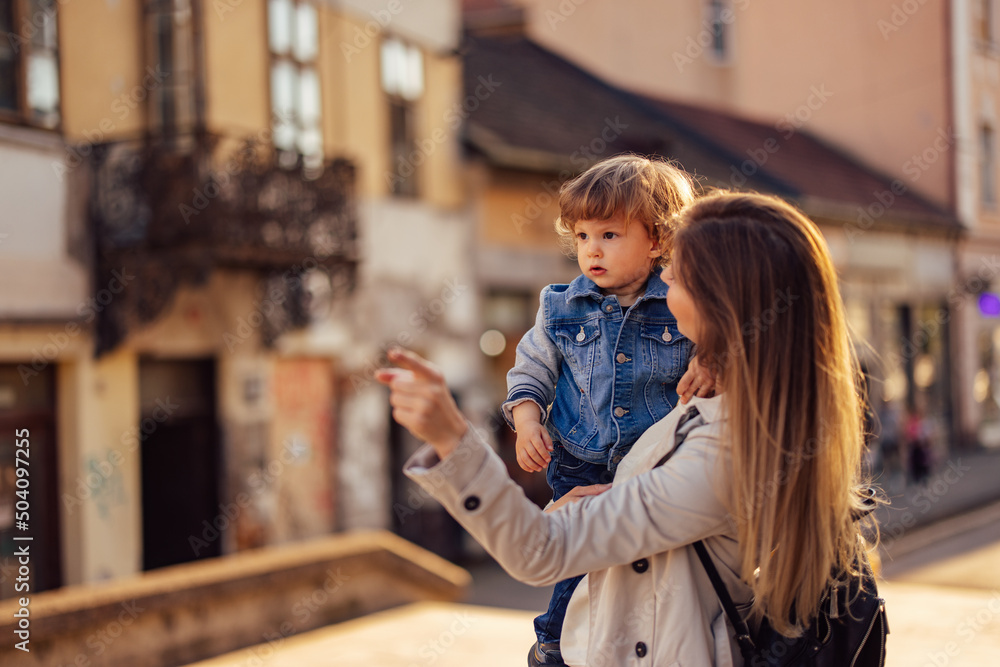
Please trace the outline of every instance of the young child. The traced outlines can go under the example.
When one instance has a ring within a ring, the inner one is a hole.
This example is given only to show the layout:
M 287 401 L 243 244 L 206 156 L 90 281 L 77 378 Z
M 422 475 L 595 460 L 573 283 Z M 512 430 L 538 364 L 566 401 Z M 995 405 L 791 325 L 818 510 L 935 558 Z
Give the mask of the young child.
M 516 431 L 517 462 L 527 472 L 547 470 L 546 476 L 556 501 L 574 487 L 611 482 L 618 464 L 641 434 L 678 404 L 678 384 L 687 367 L 692 343 L 680 333 L 666 302 L 667 286 L 658 276 L 669 255 L 672 236 L 671 217 L 694 198 L 694 188 L 687 174 L 668 163 L 626 154 L 603 161 L 560 188 L 560 216 L 555 225 L 560 237 L 575 253 L 582 275 L 569 284 L 550 285 L 542 290 L 536 322 L 518 344 L 515 367 L 508 373 L 508 398 L 501 408 L 506 420 Z M 529 654 L 529 665 L 561 665 L 559 643 L 565 608 L 581 576 L 557 583 L 547 611 L 534 620 L 537 642 Z M 683 381 L 701 396 L 711 395 L 712 379 L 707 373 L 692 373 Z

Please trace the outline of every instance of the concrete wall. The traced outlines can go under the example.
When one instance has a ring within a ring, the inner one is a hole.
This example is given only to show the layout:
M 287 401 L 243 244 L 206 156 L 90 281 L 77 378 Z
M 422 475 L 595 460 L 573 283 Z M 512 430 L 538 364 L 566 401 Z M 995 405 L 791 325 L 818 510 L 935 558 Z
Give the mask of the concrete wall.
M 295 634 L 402 604 L 422 600 L 454 601 L 460 598 L 471 581 L 467 572 L 388 533 L 358 533 L 327 538 L 291 547 L 254 550 L 237 556 L 161 569 L 152 573 L 106 585 L 64 589 L 30 596 L 28 636 L 17 638 L 19 599 L 0 601 L 0 629 L 10 640 L 0 645 L 0 662 L 9 667 L 100 664 L 111 667 L 162 666 L 185 664 L 251 645 L 282 642 Z M 30 652 L 19 651 L 14 644 L 27 638 Z M 250 652 L 248 659 L 259 661 L 261 656 Z

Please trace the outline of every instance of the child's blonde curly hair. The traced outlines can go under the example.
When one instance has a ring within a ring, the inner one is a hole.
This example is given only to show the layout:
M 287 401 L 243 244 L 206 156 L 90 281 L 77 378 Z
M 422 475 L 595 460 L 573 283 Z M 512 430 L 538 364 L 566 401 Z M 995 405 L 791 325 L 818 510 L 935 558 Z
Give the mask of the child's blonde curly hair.
M 622 214 L 626 225 L 638 220 L 644 225 L 651 239 L 658 240 L 662 255 L 654 262 L 662 266 L 668 264 L 674 233 L 674 215 L 695 199 L 695 184 L 689 175 L 673 163 L 660 159 L 648 159 L 637 155 L 627 154 L 613 157 L 596 164 L 579 176 L 564 183 L 560 189 L 560 217 L 555 220 L 555 229 L 565 250 L 571 257 L 576 254 L 575 225 L 581 220 L 606 220 Z

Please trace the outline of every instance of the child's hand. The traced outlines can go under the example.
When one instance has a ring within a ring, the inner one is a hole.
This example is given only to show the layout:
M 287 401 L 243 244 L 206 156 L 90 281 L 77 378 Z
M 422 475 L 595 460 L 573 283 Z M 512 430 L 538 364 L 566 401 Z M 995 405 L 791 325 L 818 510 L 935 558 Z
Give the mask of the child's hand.
M 691 359 L 688 369 L 682 377 L 677 386 L 677 390 L 681 403 L 686 404 L 692 396 L 705 397 L 712 397 L 715 393 L 716 384 L 714 376 L 703 366 L 699 363 L 697 355 Z
M 516 443 L 516 455 L 517 461 L 521 468 L 528 472 L 536 472 L 544 470 L 547 466 L 551 459 L 551 452 L 553 447 L 550 435 L 545 427 L 536 421 L 518 427 Z

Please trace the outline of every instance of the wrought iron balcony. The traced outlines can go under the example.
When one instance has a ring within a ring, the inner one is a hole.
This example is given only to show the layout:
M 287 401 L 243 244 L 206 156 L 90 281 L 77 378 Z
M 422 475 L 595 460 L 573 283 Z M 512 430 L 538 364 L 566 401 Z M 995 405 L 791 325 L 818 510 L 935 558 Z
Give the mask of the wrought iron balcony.
M 356 214 L 353 198 L 355 171 L 348 161 L 334 160 L 311 172 L 279 166 L 271 146 L 248 141 L 224 161 L 208 157 L 214 153 L 206 139 L 198 139 L 192 151 L 165 150 L 150 142 L 105 143 L 93 147 L 90 215 L 95 247 L 95 287 L 98 291 L 115 281 L 115 271 L 135 278 L 97 312 L 97 355 L 116 348 L 134 327 L 147 323 L 161 314 L 181 284 L 203 284 L 215 268 L 249 269 L 260 275 L 267 295 L 282 291 L 263 330 L 265 342 L 272 342 L 281 332 L 309 323 L 309 292 L 302 286 L 306 274 L 328 276 L 333 293 L 349 291 L 354 285 L 357 262 Z

